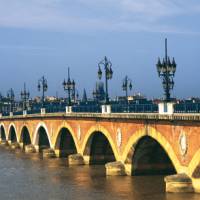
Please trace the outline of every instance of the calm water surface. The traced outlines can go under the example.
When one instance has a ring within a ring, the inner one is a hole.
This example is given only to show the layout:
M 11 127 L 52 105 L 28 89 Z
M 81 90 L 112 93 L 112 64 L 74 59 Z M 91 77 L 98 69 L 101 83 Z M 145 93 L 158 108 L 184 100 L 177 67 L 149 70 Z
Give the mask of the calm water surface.
M 164 186 L 163 177 L 161 176 L 113 177 L 105 177 L 105 170 L 104 166 L 89 166 L 67 167 L 66 161 L 62 159 L 43 160 L 39 158 L 37 154 L 28 155 L 21 152 L 15 152 L 4 147 L 0 147 L 0 199 L 17 199 L 21 200 L 25 199 L 36 200 L 43 200 L 47 199 L 52 200 L 56 199 L 79 200 L 121 200 L 119 199 L 135 200 L 200 200 L 200 195 L 194 194 L 164 194 Z

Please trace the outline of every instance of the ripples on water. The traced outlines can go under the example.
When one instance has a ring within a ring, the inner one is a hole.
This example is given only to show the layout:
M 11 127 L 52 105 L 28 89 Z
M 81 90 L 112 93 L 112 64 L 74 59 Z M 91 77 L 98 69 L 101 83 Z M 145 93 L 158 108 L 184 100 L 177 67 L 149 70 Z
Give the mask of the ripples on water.
M 122 177 L 105 177 L 105 170 L 104 166 L 87 166 L 67 167 L 66 160 L 64 159 L 48 159 L 43 160 L 36 154 L 32 154 L 30 155 L 22 153 L 21 151 L 15 152 L 0 146 L 0 199 L 12 199 L 21 200 L 25 199 L 36 200 L 43 200 L 47 199 L 52 200 L 62 199 L 71 200 L 120 200 L 118 199 L 134 200 L 200 200 L 200 195 L 194 194 L 165 194 L 164 189 L 165 186 L 163 180 L 163 176 L 138 176 L 132 177 L 128 176 Z

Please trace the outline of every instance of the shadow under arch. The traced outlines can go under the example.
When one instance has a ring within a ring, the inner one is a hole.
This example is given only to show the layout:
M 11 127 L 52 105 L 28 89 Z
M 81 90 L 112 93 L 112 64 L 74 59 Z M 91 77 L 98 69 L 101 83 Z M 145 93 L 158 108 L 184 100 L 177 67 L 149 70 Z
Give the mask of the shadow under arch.
M 33 143 L 36 147 L 36 150 L 38 147 L 39 152 L 40 152 L 44 149 L 53 147 L 52 146 L 51 141 L 49 135 L 48 130 L 45 124 L 41 123 L 39 123 L 35 131 L 33 142 Z
M 20 138 L 19 142 L 22 143 L 23 143 L 23 150 L 25 146 L 31 144 L 31 139 L 29 131 L 27 127 L 25 125 L 21 130 Z
M 3 125 L 1 125 L 0 128 L 0 137 L 2 141 L 6 141 L 6 136 L 5 129 Z
M 9 129 L 8 140 L 9 141 L 12 143 L 14 143 L 18 141 L 15 127 L 13 126 L 15 125 L 10 125 Z
M 151 168 L 156 168 L 156 164 L 157 166 L 157 170 L 152 170 L 153 174 L 157 173 L 161 174 L 165 172 L 170 173 L 174 172 L 178 172 L 178 174 L 181 170 L 181 166 L 179 161 L 173 149 L 165 137 L 155 129 L 151 127 L 148 127 L 148 129 L 144 128 L 139 130 L 135 132 L 129 140 L 127 144 L 123 153 L 123 161 L 128 167 L 129 165 L 129 170 L 131 174 L 135 174 L 133 170 L 134 170 L 134 163 L 132 163 L 140 158 L 134 158 L 136 154 L 137 153 L 141 154 L 141 157 L 147 155 L 145 159 L 148 160 L 148 153 L 149 155 L 148 148 L 151 152 L 151 157 L 152 161 L 156 161 L 157 159 L 157 164 L 155 163 L 150 163 L 149 167 L 149 169 L 147 165 L 146 167 L 148 172 L 148 168 L 150 173 L 151 173 Z M 164 157 L 163 161 L 167 162 L 166 166 L 168 166 L 165 170 L 163 165 L 162 167 L 162 163 L 160 159 L 159 161 L 159 154 Z M 145 168 L 145 163 L 143 166 L 144 170 Z M 138 164 L 136 164 L 135 169 L 137 165 L 138 167 Z M 160 152 L 157 154 L 158 153 L 156 151 Z
M 143 136 L 138 142 L 135 147 L 134 153 L 132 159 L 132 169 L 131 174 L 134 175 L 139 175 L 168 174 L 172 174 L 176 173 L 175 169 L 170 159 L 165 151 L 162 147 L 156 140 L 149 136 Z
M 55 144 L 55 150 L 58 151 L 59 151 L 59 157 L 66 157 L 71 154 L 76 154 L 77 152 L 77 148 L 73 137 L 72 134 L 68 128 L 64 127 L 60 129 L 58 134 L 57 137 Z
M 108 162 L 112 162 L 116 160 L 110 141 L 103 132 L 99 131 L 93 131 L 89 136 L 86 143 L 83 154 L 84 156 L 88 156 L 89 158 L 89 164 L 104 164 Z

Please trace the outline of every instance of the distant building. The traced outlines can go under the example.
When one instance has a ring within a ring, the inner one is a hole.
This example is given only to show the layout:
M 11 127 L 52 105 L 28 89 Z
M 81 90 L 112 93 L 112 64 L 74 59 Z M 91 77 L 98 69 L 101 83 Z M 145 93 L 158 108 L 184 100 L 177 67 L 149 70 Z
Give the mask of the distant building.
M 87 101 L 87 94 L 85 88 L 83 92 L 82 103 L 87 103 L 88 99 Z
M 94 90 L 93 91 L 93 97 L 95 101 L 100 102 L 98 101 L 103 101 L 105 98 L 104 83 L 102 82 L 96 82 L 96 85 Z
M 143 104 L 152 103 L 152 101 L 147 99 L 147 98 L 140 93 L 137 93 L 131 96 L 129 96 L 126 98 L 126 96 L 119 96 L 118 95 L 117 100 L 119 103 L 123 103 L 127 101 L 127 99 L 128 97 L 128 101 L 131 105 L 131 103 L 136 104 Z
M 49 102 L 53 102 L 57 101 L 57 97 L 53 96 L 46 96 L 45 99 L 45 101 Z

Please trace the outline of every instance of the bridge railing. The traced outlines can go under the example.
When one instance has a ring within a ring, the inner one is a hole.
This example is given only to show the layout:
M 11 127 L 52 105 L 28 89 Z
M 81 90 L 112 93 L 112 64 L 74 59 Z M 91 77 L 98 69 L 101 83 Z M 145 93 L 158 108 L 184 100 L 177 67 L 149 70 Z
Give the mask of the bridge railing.
M 112 105 L 111 107 L 111 111 L 114 113 L 157 113 L 158 111 L 158 105 L 156 104 L 132 104 L 128 105 L 127 103 L 126 105 L 120 104 L 122 105 L 115 104 L 117 105 Z
M 156 104 L 111 104 L 111 112 L 114 113 L 158 113 L 158 105 Z M 200 103 L 180 103 L 174 105 L 174 113 L 200 113 Z M 73 105 L 72 108 L 72 112 L 79 113 L 84 113 L 82 112 L 89 113 L 101 113 L 102 111 L 101 105 Z M 57 106 L 53 106 L 53 105 L 45 108 L 45 113 L 65 113 L 67 108 L 63 105 Z M 38 107 L 27 111 L 27 115 L 32 114 L 40 114 L 42 109 Z M 12 112 L 13 116 L 23 115 L 23 111 L 19 111 L 17 112 Z M 10 113 L 6 112 L 2 113 L 2 116 L 10 116 Z
M 23 115 L 23 111 L 16 111 L 18 112 L 13 112 L 13 115 Z
M 85 112 L 88 113 L 86 112 L 93 113 L 101 113 L 101 106 L 99 105 L 77 105 L 72 107 L 72 112 Z
M 200 113 L 200 103 L 181 103 L 179 104 L 175 104 L 174 107 L 174 112 L 177 113 Z
M 45 108 L 46 113 L 52 113 L 65 112 L 66 108 L 64 107 L 56 107 L 53 106 Z
M 38 109 L 29 110 L 28 109 L 27 114 L 37 114 L 41 113 L 41 111 L 38 107 Z

